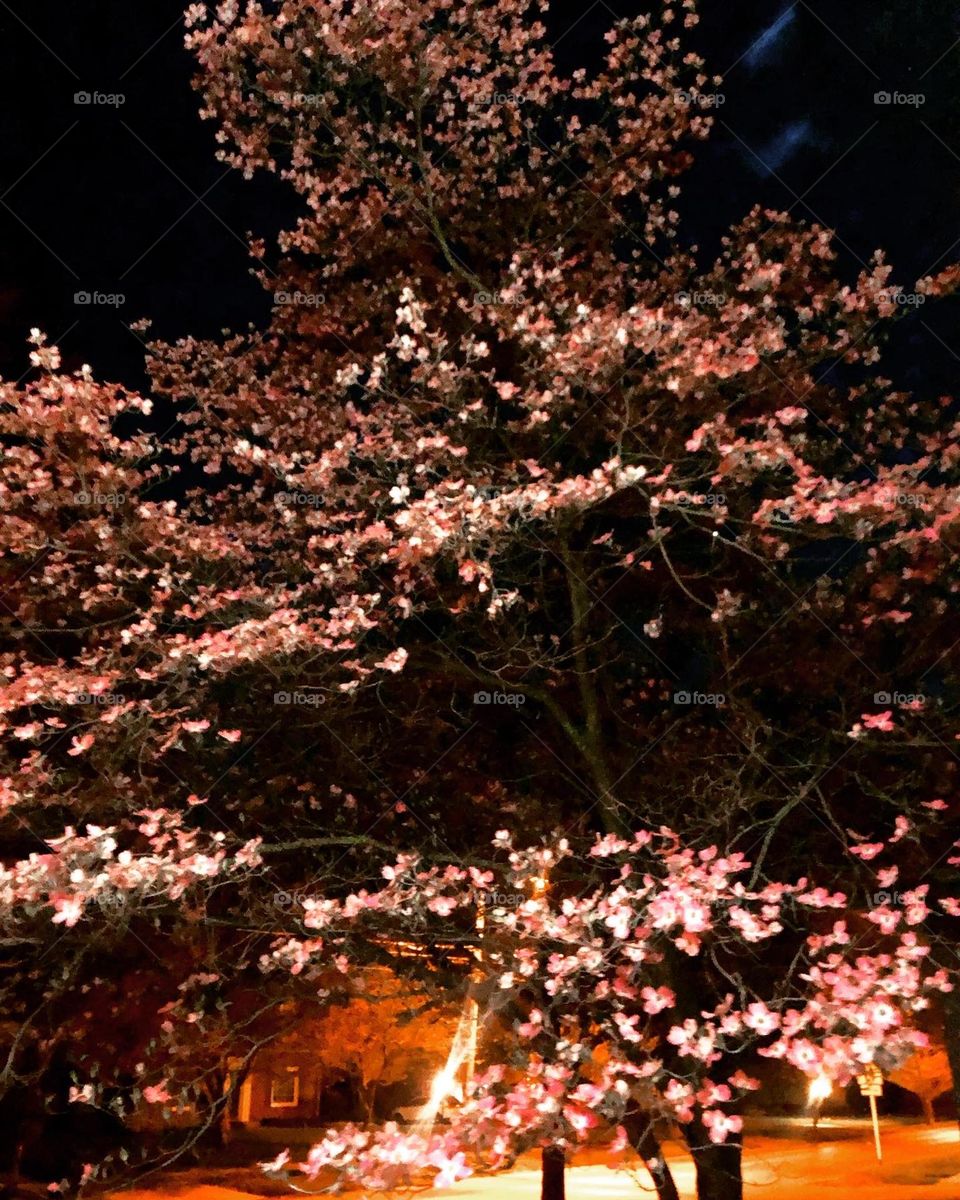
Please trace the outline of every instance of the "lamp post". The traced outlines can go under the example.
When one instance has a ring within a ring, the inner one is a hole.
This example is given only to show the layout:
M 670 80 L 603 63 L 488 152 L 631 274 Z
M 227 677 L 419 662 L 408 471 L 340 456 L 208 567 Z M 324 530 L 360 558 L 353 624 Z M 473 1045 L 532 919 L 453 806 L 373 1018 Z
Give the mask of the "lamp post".
M 467 1086 L 475 1073 L 479 1030 L 479 1006 L 475 998 L 470 997 L 467 1002 L 467 1016 L 468 1028 L 465 1061 L 464 1096 L 466 1096 Z M 482 894 L 478 898 L 475 928 L 479 941 L 476 951 L 477 968 L 474 973 L 475 976 L 482 974 L 483 952 L 482 939 L 485 926 L 485 904 Z M 543 898 L 549 885 L 548 877 L 543 873 L 532 878 L 530 882 L 532 899 L 539 900 Z
M 816 1130 L 821 1114 L 823 1102 L 831 1095 L 833 1088 L 832 1082 L 828 1076 L 822 1072 L 811 1079 L 808 1088 L 808 1103 L 812 1109 L 812 1128 Z

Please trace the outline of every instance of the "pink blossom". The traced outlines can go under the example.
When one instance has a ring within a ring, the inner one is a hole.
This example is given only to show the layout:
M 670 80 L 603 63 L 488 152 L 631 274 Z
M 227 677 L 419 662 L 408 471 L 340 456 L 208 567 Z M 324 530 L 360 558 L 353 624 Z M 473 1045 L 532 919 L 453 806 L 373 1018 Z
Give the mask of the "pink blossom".
M 730 1133 L 738 1133 L 742 1130 L 743 1124 L 742 1117 L 725 1113 L 718 1109 L 711 1109 L 704 1112 L 702 1116 L 703 1124 L 707 1127 L 710 1141 L 716 1144 L 721 1144 L 725 1142 Z
M 402 671 L 408 658 L 408 653 L 405 648 L 400 647 L 392 651 L 381 660 L 376 662 L 375 666 L 393 673 L 398 673 Z
M 877 714 L 861 714 L 861 718 L 866 729 L 875 729 L 881 731 L 892 731 L 895 727 L 892 721 L 892 710 L 886 710 Z
M 749 1005 L 743 1018 L 744 1024 L 762 1036 L 772 1033 L 779 1026 L 779 1019 L 777 1015 L 769 1010 L 762 1001 L 755 1001 Z
M 290 1160 L 290 1154 L 289 1150 L 285 1149 L 279 1153 L 275 1159 L 268 1162 L 264 1162 L 259 1164 L 262 1170 L 267 1173 L 279 1172 Z
M 644 1012 L 653 1015 L 675 1004 L 675 996 L 671 989 L 662 986 L 655 989 L 646 985 L 641 991 L 641 996 L 644 1001 L 643 1008 Z
M 431 1156 L 431 1165 L 440 1168 L 432 1183 L 435 1188 L 442 1188 L 449 1187 L 460 1180 L 469 1176 L 473 1173 L 471 1168 L 467 1167 L 465 1163 L 465 1155 L 462 1150 L 449 1157 L 439 1153 Z
M 71 747 L 67 752 L 70 756 L 76 757 L 82 754 L 92 746 L 96 740 L 95 735 L 87 733 L 81 736 L 72 738 Z
M 84 903 L 82 898 L 76 895 L 54 894 L 50 898 L 55 911 L 51 921 L 55 924 L 63 924 L 69 927 L 76 925 L 84 911 Z
M 862 843 L 850 847 L 850 853 L 866 861 L 872 860 L 885 849 L 885 843 Z

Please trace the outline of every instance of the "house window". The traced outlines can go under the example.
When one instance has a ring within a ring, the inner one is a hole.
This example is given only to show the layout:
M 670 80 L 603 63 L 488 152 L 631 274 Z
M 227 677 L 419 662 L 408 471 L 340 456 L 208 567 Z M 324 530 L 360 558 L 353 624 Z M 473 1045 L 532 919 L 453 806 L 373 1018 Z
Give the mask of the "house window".
M 299 1102 L 300 1079 L 299 1078 L 299 1067 L 287 1067 L 284 1072 L 272 1075 L 270 1094 L 270 1108 L 276 1108 L 296 1107 Z

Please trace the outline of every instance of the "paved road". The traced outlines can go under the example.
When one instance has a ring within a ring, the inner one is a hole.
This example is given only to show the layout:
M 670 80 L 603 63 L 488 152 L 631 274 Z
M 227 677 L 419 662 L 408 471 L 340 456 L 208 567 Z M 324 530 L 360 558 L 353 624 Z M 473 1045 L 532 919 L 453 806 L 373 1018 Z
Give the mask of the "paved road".
M 956 1126 L 945 1124 L 931 1130 L 921 1126 L 889 1126 L 883 1133 L 883 1163 L 876 1162 L 870 1125 L 864 1121 L 823 1122 L 815 1137 L 802 1125 L 749 1138 L 744 1168 L 746 1200 L 960 1200 L 960 1137 Z M 614 1171 L 602 1166 L 571 1167 L 567 1173 L 567 1200 L 638 1200 L 655 1197 L 650 1180 L 644 1171 Z M 445 1200 L 539 1200 L 539 1174 L 532 1170 L 517 1170 L 504 1175 L 470 1179 L 434 1195 Z M 671 1147 L 670 1163 L 684 1200 L 695 1200 L 695 1179 L 692 1161 L 677 1149 Z
M 749 1137 L 745 1162 L 745 1200 L 960 1200 L 960 1139 L 956 1125 L 943 1124 L 934 1128 L 888 1124 L 883 1134 L 883 1163 L 876 1163 L 869 1124 L 860 1121 L 824 1122 L 814 1138 L 805 1127 L 784 1123 L 778 1128 L 765 1123 L 765 1133 Z M 602 1166 L 571 1167 L 567 1173 L 567 1200 L 639 1200 L 656 1196 L 644 1171 L 614 1171 Z M 518 1169 L 501 1175 L 470 1178 L 450 1189 L 425 1194 L 441 1200 L 539 1200 L 539 1173 L 532 1169 Z M 182 1172 L 168 1186 L 117 1193 L 108 1200 L 260 1200 L 247 1192 L 199 1183 L 194 1172 Z M 674 1146 L 668 1155 L 684 1200 L 695 1199 L 694 1172 L 690 1159 Z M 345 1193 L 346 1200 L 360 1200 L 358 1193 Z M 373 1196 L 388 1200 L 381 1192 Z

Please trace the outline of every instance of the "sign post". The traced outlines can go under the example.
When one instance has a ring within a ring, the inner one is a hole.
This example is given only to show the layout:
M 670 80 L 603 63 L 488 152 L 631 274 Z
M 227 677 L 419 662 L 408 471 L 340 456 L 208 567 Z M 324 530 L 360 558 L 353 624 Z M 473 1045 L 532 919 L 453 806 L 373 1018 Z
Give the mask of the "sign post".
M 883 1078 L 880 1070 L 873 1062 L 865 1065 L 863 1073 L 857 1076 L 857 1082 L 862 1095 L 868 1097 L 872 1119 L 876 1156 L 878 1161 L 882 1161 L 882 1154 L 876 1098 L 882 1094 L 883 1088 Z

